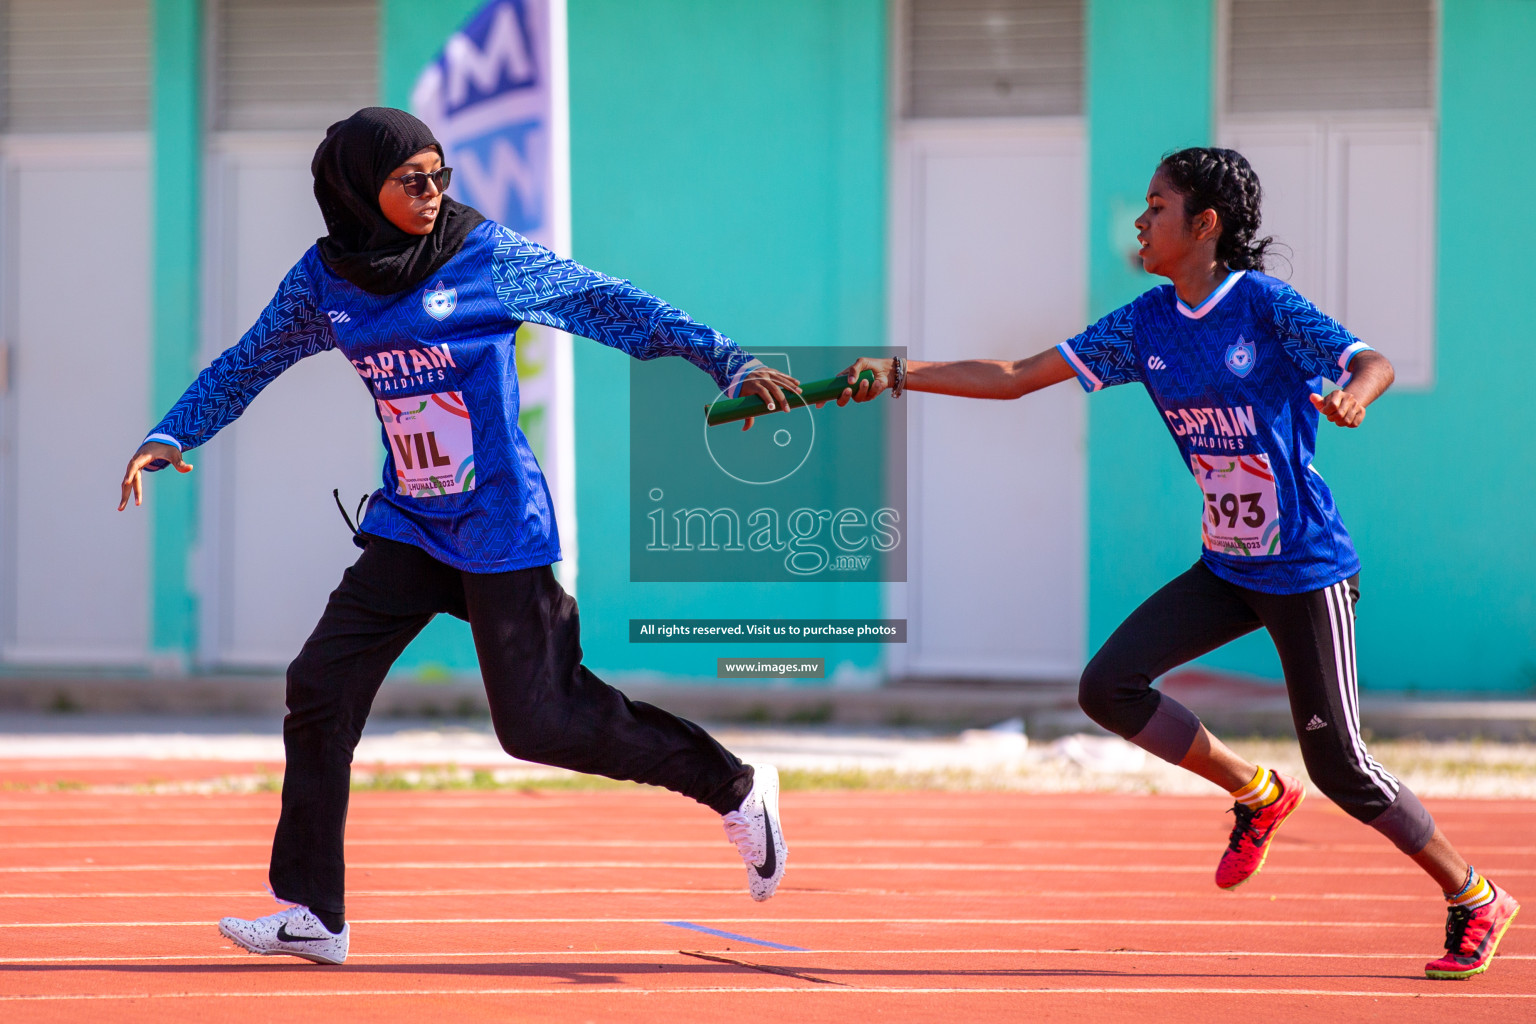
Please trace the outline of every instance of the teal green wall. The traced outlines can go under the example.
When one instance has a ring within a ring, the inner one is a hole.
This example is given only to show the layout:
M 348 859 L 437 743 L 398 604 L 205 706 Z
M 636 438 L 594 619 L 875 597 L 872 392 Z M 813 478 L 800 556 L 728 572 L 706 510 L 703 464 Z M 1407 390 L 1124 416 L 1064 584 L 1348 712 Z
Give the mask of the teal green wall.
M 778 4 L 666 0 L 570 0 L 574 247 L 577 258 L 648 287 L 752 346 L 830 342 L 874 346 L 884 341 L 886 6 L 881 0 L 788 0 Z M 1536 4 L 1525 0 L 1444 0 L 1442 41 L 1436 380 L 1430 391 L 1388 393 L 1359 432 L 1323 429 L 1318 452 L 1365 562 L 1359 629 L 1362 682 L 1371 689 L 1527 691 L 1536 683 L 1536 556 L 1527 540 L 1536 456 L 1536 406 L 1520 390 L 1536 359 L 1524 325 L 1523 245 L 1536 227 L 1528 179 L 1536 161 L 1536 133 L 1523 121 L 1536 87 Z M 1126 255 L 1147 178 L 1165 150 L 1212 140 L 1213 5 L 1205 0 L 1088 1 L 1089 316 L 1097 317 L 1155 284 Z M 588 657 L 596 668 L 704 677 L 721 649 L 627 644 L 626 619 L 642 615 L 879 615 L 879 589 L 871 585 L 634 585 L 627 583 L 627 368 L 624 357 L 582 340 L 576 343 L 579 575 Z M 1196 559 L 1198 500 L 1142 392 L 1112 388 L 1089 402 L 1089 643 L 1098 644 L 1140 600 Z M 153 410 L 165 408 L 195 367 L 199 236 L 185 176 L 157 174 Z M 192 0 L 154 0 L 152 118 L 156 167 L 197 166 L 199 145 L 199 4 Z M 186 584 L 186 548 L 196 529 L 195 488 L 160 488 L 153 506 L 153 641 L 160 652 L 186 653 L 195 647 L 195 604 Z M 381 101 L 404 106 L 417 73 L 478 0 L 381 0 Z M 473 668 L 472 646 L 459 623 L 436 623 L 401 662 L 408 671 Z M 1204 659 L 1211 666 L 1277 678 L 1279 669 L 1266 639 L 1256 635 Z M 876 649 L 842 647 L 794 652 L 875 665 Z
M 419 74 L 437 55 L 450 35 L 484 4 L 485 0 L 379 0 L 380 104 L 408 110 L 411 91 Z
M 746 3 L 709 0 L 570 0 L 573 255 L 586 264 L 635 281 L 751 347 L 824 344 L 875 346 L 884 343 L 885 191 L 885 4 L 880 0 L 786 0 Z M 629 617 L 684 616 L 875 617 L 881 612 L 878 584 L 632 584 L 627 581 L 628 385 L 626 358 L 590 342 L 576 341 L 579 592 L 588 662 L 601 671 L 650 671 L 678 676 L 714 676 L 714 658 L 754 651 L 707 645 L 629 645 Z M 868 645 L 810 645 L 794 654 L 874 665 L 879 653 Z
M 152 150 L 154 261 L 152 271 L 152 378 L 148 422 L 154 423 L 180 396 L 187 380 L 197 372 L 201 235 L 201 24 L 199 0 L 154 0 L 150 9 L 151 26 L 150 123 Z M 171 486 L 154 487 L 147 504 L 151 519 L 151 647 L 156 657 L 188 661 L 197 644 L 197 607 L 189 585 L 188 558 L 197 538 L 197 488 L 179 480 Z
M 1536 224 L 1530 184 L 1536 153 L 1530 99 L 1536 92 L 1536 5 L 1522 0 L 1445 0 L 1443 16 L 1440 115 L 1436 380 L 1430 391 L 1390 391 L 1358 432 L 1322 427 L 1316 460 L 1328 477 L 1364 562 L 1358 632 L 1361 684 L 1368 689 L 1410 691 L 1527 691 L 1536 685 L 1536 557 L 1529 539 L 1536 464 L 1536 406 L 1525 391 L 1536 362 L 1525 312 L 1524 247 Z M 1089 64 L 1091 316 L 1101 315 L 1157 282 L 1130 265 L 1121 252 L 1146 181 L 1163 150 L 1207 142 L 1211 133 L 1211 5 L 1201 0 L 1150 0 L 1128 19 L 1121 3 L 1090 1 Z M 1093 396 L 1089 417 L 1090 644 L 1099 644 L 1138 602 L 1197 558 L 1198 499 L 1141 389 L 1125 388 Z M 1281 675 L 1272 647 L 1261 632 L 1202 659 L 1203 665 L 1273 678 Z M 1149 54 L 1157 54 L 1155 83 L 1148 80 Z
M 1089 320 L 1102 316 L 1164 280 L 1146 274 L 1135 259 L 1135 219 L 1143 209 L 1147 184 L 1163 153 L 1175 148 L 1210 144 L 1213 131 L 1213 4 L 1206 0 L 1143 0 L 1131 11 L 1117 0 L 1089 0 L 1087 28 L 1087 109 L 1089 148 Z M 1138 603 L 1198 558 L 1200 499 L 1144 389 L 1124 386 L 1095 393 L 1088 401 L 1089 649 L 1094 650 Z
M 1528 382 L 1536 377 L 1536 352 L 1529 319 L 1528 240 L 1536 236 L 1536 202 L 1531 195 L 1536 152 L 1536 5 L 1525 0 L 1446 0 L 1443 6 L 1438 215 L 1437 339 L 1434 388 L 1426 392 L 1389 391 L 1359 432 L 1321 431 L 1319 456 L 1361 553 L 1363 565 L 1358 640 L 1362 683 L 1372 687 L 1417 690 L 1526 690 L 1536 686 L 1536 552 L 1531 541 L 1536 474 L 1536 409 Z

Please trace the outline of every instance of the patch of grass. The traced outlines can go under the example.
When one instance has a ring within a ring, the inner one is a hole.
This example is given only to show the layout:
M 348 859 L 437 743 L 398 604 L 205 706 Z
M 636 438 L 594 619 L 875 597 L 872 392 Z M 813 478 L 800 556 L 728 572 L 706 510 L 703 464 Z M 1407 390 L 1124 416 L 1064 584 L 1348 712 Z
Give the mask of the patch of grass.
M 835 708 L 831 702 L 824 702 L 807 707 L 797 708 L 786 716 L 785 721 L 790 724 L 809 725 L 826 724 L 832 720 Z
M 502 788 L 514 789 L 528 792 L 545 790 L 564 791 L 639 789 L 655 790 L 659 787 L 625 781 L 608 779 L 603 777 L 579 774 L 571 774 L 563 776 L 552 776 L 520 780 L 503 784 Z
M 482 768 L 471 770 L 451 765 L 427 766 L 417 769 L 389 769 L 353 772 L 351 787 L 355 792 L 419 791 L 475 791 L 614 790 L 636 787 L 636 783 L 574 773 L 530 775 L 514 770 L 498 772 Z
M 780 784 L 782 789 L 788 791 L 817 791 L 846 789 L 853 790 L 863 790 L 875 788 L 893 788 L 890 783 L 893 772 L 872 773 L 861 769 L 849 769 L 838 771 L 829 771 L 794 769 L 780 769 Z
M 84 711 L 83 707 L 66 691 L 57 691 L 47 709 L 50 713 L 63 714 L 70 714 Z
M 444 685 L 452 682 L 452 675 L 445 664 L 438 663 L 424 663 L 417 668 L 414 682 L 420 685 Z
M 534 775 L 483 769 L 468 770 L 449 765 L 402 770 L 355 771 L 351 788 L 356 792 L 487 791 L 611 791 L 632 788 L 655 788 L 641 784 L 576 773 Z M 983 781 L 972 772 L 951 770 L 918 773 L 856 769 L 824 770 L 780 769 L 780 787 L 787 791 L 939 789 L 974 789 Z
M 479 769 L 469 770 L 449 765 L 400 770 L 356 771 L 350 788 L 356 792 L 485 791 L 611 791 L 632 788 L 655 788 L 635 783 L 576 773 L 535 775 Z M 818 770 L 781 769 L 780 786 L 787 791 L 971 789 L 985 784 L 976 773 L 960 770 L 934 771 L 918 773 L 853 769 L 822 771 Z
M 957 790 L 998 789 L 999 772 L 995 771 L 978 771 L 960 768 L 913 771 L 848 769 L 828 770 L 780 769 L 780 788 L 787 791 L 880 790 Z
M 82 791 L 89 788 L 87 783 L 77 780 L 62 779 L 36 782 L 24 782 L 11 780 L 0 782 L 0 791 L 9 792 L 32 792 L 37 793 Z
M 489 720 L 489 709 L 480 702 L 471 697 L 464 697 L 459 700 L 454 708 L 456 717 L 466 719 L 474 719 Z

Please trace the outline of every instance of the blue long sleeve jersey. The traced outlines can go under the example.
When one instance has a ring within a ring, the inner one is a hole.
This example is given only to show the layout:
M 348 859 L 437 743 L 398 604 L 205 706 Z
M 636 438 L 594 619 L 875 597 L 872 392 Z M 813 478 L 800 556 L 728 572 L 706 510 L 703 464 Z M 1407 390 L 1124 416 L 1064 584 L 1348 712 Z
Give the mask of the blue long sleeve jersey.
M 299 359 L 335 348 L 349 358 L 375 402 L 386 452 L 382 488 L 373 494 L 360 527 L 364 532 L 418 546 L 446 564 L 470 572 L 499 572 L 551 564 L 562 557 L 548 487 L 519 423 L 519 392 L 514 351 L 516 330 L 525 321 L 588 337 L 640 359 L 679 355 L 709 373 L 719 387 L 732 394 L 758 362 L 729 339 L 634 286 L 566 260 L 489 220 L 472 230 L 460 251 L 423 286 L 391 295 L 375 296 L 332 274 L 312 247 L 289 272 L 252 329 L 205 368 L 147 438 L 188 450 L 201 445 L 238 417 L 263 388 Z
M 1360 571 L 1359 559 L 1326 483 L 1312 464 L 1319 416 L 1308 396 L 1320 392 L 1324 378 L 1346 385 L 1351 360 L 1368 346 L 1281 281 L 1253 271 L 1235 271 L 1195 310 L 1182 303 L 1171 284 L 1155 288 L 1058 346 L 1086 391 L 1139 382 L 1145 387 L 1198 484 L 1203 501 L 1201 558 L 1216 575 L 1240 586 L 1275 594 L 1296 594 L 1325 588 Z

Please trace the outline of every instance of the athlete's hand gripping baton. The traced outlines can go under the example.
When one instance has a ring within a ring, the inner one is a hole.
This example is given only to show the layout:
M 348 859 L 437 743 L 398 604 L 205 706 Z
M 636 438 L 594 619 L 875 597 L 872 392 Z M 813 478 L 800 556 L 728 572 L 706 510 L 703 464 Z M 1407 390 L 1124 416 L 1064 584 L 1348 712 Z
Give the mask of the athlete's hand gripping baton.
M 709 427 L 770 414 L 762 397 L 754 396 L 719 400 L 704 407 Z M 830 378 L 804 384 L 801 393 L 797 394 L 787 389 L 783 390 L 787 408 L 795 408 L 821 402 L 836 400 L 844 390 L 857 387 L 850 384 L 844 374 Z M 865 370 L 859 375 L 858 380 L 872 382 L 874 378 L 873 370 Z

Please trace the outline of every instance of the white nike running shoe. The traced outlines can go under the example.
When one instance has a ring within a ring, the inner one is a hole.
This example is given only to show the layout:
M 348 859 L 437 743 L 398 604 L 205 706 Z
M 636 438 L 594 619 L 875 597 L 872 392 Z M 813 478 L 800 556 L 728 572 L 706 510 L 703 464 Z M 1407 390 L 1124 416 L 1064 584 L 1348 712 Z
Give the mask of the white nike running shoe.
M 779 781 L 777 769 L 770 765 L 752 765 L 754 772 L 753 787 L 738 809 L 723 815 L 723 825 L 728 838 L 735 844 L 746 866 L 750 893 L 755 901 L 765 901 L 773 895 L 784 873 L 788 852 L 780 824 L 778 803 Z
M 331 933 L 306 906 L 294 905 L 276 913 L 252 920 L 230 917 L 221 918 L 218 927 L 220 933 L 249 952 L 262 955 L 292 955 L 318 963 L 336 965 L 342 964 L 348 955 L 350 924 L 346 924 L 339 934 Z

